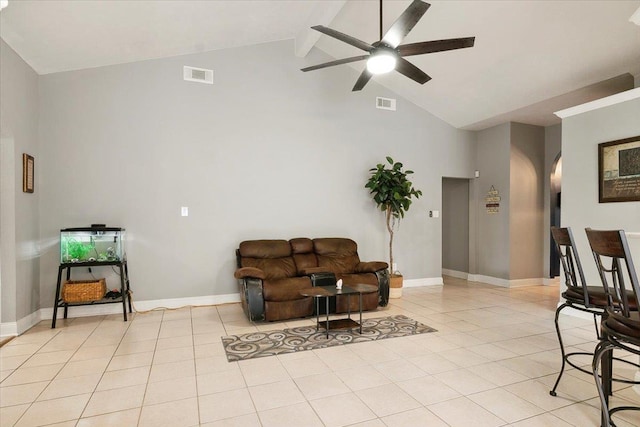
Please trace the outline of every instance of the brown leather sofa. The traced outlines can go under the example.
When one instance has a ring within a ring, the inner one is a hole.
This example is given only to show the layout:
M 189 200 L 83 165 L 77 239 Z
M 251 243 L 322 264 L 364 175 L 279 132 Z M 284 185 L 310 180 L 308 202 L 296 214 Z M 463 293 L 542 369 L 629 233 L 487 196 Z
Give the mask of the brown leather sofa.
M 363 294 L 363 310 L 375 310 L 378 305 L 386 306 L 388 301 L 389 285 L 388 264 L 384 262 L 361 262 L 358 255 L 356 242 L 347 238 L 297 238 L 289 240 L 254 240 L 241 242 L 236 252 L 237 258 L 237 269 L 234 276 L 238 279 L 243 307 L 249 319 L 273 321 L 311 316 L 314 312 L 313 298 L 300 296 L 300 290 L 318 285 L 335 284 L 335 280 L 342 279 L 345 285 L 360 283 L 370 284 L 378 287 L 378 292 Z M 344 312 L 348 311 L 347 296 L 338 296 L 336 300 L 335 311 Z M 358 311 L 358 298 L 350 298 L 351 311 Z

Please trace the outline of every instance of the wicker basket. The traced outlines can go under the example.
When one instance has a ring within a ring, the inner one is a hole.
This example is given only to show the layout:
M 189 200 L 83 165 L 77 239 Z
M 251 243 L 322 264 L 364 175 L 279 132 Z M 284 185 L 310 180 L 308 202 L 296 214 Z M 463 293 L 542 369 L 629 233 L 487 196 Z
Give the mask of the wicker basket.
M 96 301 L 102 299 L 106 293 L 106 281 L 103 277 L 92 281 L 82 280 L 74 281 L 70 280 L 65 282 L 62 288 L 62 300 L 67 303 Z

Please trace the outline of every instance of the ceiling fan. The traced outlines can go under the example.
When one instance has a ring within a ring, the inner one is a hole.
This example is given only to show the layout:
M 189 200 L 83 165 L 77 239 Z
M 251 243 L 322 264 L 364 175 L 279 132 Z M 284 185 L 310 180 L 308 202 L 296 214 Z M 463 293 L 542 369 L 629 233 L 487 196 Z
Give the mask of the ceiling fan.
M 470 37 L 420 42 L 402 45 L 400 44 L 429 8 L 431 4 L 418 0 L 414 0 L 383 36 L 382 29 L 382 0 L 380 0 L 380 40 L 370 44 L 343 33 L 321 25 L 310 27 L 315 30 L 367 52 L 367 54 L 333 61 L 300 69 L 305 72 L 367 59 L 367 66 L 358 79 L 352 91 L 361 91 L 374 74 L 380 74 L 395 70 L 422 85 L 432 78 L 403 57 L 473 47 L 474 45 L 475 37 Z

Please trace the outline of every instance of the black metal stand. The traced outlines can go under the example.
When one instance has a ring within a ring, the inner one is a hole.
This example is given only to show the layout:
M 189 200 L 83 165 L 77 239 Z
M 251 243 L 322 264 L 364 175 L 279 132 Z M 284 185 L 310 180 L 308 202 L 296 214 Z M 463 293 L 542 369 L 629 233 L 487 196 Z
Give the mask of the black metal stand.
M 354 328 L 359 326 L 359 331 L 362 335 L 362 292 L 358 292 L 359 296 L 359 308 L 360 324 L 351 318 L 351 312 L 350 303 L 351 293 L 347 293 L 348 307 L 347 317 L 338 319 L 330 320 L 329 317 L 330 313 L 329 308 L 330 300 L 336 298 L 336 295 L 324 295 L 313 298 L 316 300 L 316 331 L 318 331 L 320 327 L 324 328 L 326 333 L 326 337 L 329 338 L 329 330 L 348 329 Z M 326 321 L 320 321 L 319 300 L 321 297 L 325 297 L 326 313 Z
M 128 304 L 129 313 L 132 313 L 132 306 L 129 294 L 130 289 L 127 260 L 121 261 L 108 261 L 102 262 L 96 261 L 77 263 L 64 263 L 59 266 L 54 304 L 52 323 L 52 328 L 56 327 L 58 307 L 64 308 L 63 318 L 66 319 L 68 315 L 68 310 L 69 306 L 99 305 L 104 304 L 122 303 L 124 321 L 127 321 L 127 300 Z M 63 300 L 60 295 L 62 284 L 62 274 L 66 268 L 66 280 L 70 280 L 72 268 L 82 267 L 86 268 L 99 266 L 115 266 L 119 267 L 120 283 L 120 289 L 121 297 L 114 299 L 106 298 L 96 301 L 88 302 L 68 303 Z

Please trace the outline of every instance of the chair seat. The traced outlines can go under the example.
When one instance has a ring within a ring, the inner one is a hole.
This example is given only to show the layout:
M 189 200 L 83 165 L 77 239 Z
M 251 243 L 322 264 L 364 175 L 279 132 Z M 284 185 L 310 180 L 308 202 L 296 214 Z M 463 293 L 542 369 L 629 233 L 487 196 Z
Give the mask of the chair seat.
M 606 295 L 602 287 L 594 286 L 588 286 L 587 289 L 588 290 L 589 304 L 592 306 L 598 307 L 603 309 L 607 307 L 608 304 Z M 584 296 L 583 289 L 578 287 L 569 287 L 562 295 L 565 299 L 571 302 L 580 304 L 584 304 Z
M 608 307 L 608 303 L 606 295 L 602 287 L 594 286 L 587 286 L 590 306 L 604 309 Z M 569 287 L 562 295 L 568 302 L 584 305 L 584 298 L 583 289 L 579 287 Z M 628 290 L 627 294 L 627 298 L 631 310 L 637 311 L 638 309 L 637 303 L 634 293 Z M 612 295 L 615 295 L 615 291 L 612 288 L 610 291 Z
M 628 341 L 634 341 L 636 345 L 640 344 L 640 314 L 638 311 L 630 312 L 629 317 L 625 317 L 620 313 L 607 310 L 607 317 L 602 324 L 608 329 L 608 333 L 614 335 L 619 334 L 624 336 Z

